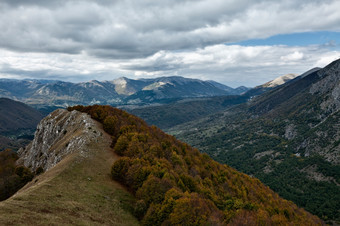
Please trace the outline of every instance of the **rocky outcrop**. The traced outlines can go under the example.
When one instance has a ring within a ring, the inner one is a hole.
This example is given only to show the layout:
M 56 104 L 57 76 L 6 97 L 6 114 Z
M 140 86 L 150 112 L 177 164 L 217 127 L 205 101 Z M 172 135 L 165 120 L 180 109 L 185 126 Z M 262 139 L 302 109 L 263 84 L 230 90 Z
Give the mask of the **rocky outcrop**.
M 297 133 L 295 129 L 295 125 L 294 124 L 290 124 L 286 126 L 285 131 L 284 137 L 289 140 L 294 139 L 296 137 Z
M 18 153 L 20 157 L 19 162 L 24 164 L 27 167 L 34 171 L 40 167 L 44 169 L 44 171 L 48 170 L 54 166 L 59 162 L 67 155 L 71 153 L 77 152 L 82 156 L 86 157 L 88 155 L 87 146 L 93 142 L 98 142 L 98 137 L 103 135 L 98 129 L 97 124 L 89 115 L 75 111 L 70 112 L 63 109 L 58 109 L 45 118 L 38 124 L 34 139 L 25 149 L 20 149 Z
M 321 104 L 322 109 L 332 113 L 340 109 L 340 60 L 337 60 L 323 69 L 319 71 L 318 72 L 319 77 L 322 78 L 320 81 L 312 85 L 310 89 L 310 93 L 315 94 L 322 94 L 326 95 L 326 99 L 325 97 L 324 100 Z

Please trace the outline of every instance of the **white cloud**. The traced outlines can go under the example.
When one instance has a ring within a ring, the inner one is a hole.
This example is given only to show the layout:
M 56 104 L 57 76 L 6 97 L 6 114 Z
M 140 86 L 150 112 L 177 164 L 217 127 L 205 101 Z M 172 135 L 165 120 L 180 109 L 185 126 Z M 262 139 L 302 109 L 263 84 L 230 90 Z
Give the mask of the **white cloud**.
M 132 71 L 138 71 L 138 77 L 152 77 L 162 75 L 181 75 L 189 77 L 196 77 L 207 80 L 210 79 L 234 86 L 242 85 L 253 86 L 261 84 L 282 75 L 290 73 L 302 73 L 314 67 L 324 67 L 332 61 L 340 57 L 340 51 L 329 51 L 321 46 L 292 47 L 288 46 L 250 46 L 228 45 L 214 45 L 192 51 L 173 52 L 169 51 L 165 52 L 163 51 L 147 58 L 131 60 L 121 64 L 121 68 Z M 166 68 L 171 70 L 161 70 L 161 68 Z
M 328 52 L 328 53 L 321 56 L 319 58 L 314 64 L 313 66 L 316 67 L 323 67 L 331 62 L 340 58 L 340 55 L 338 51 L 330 51 L 332 52 Z
M 87 0 L 79 1 L 15 1 L 5 0 L 0 3 L 0 47 L 21 51 L 78 53 L 84 51 L 93 56 L 113 58 L 137 58 L 151 55 L 161 50 L 171 50 L 175 51 L 225 43 L 237 42 L 243 40 L 268 37 L 277 34 L 321 30 L 340 31 L 340 15 L 337 11 L 340 7 L 340 2 L 335 0 L 295 1 L 276 1 L 222 0 L 176 1 L 172 0 L 158 1 L 141 1 L 137 0 L 125 1 L 93 1 Z
M 112 1 L 106 0 L 99 1 L 85 0 L 1 0 L 0 5 L 0 77 L 10 77 L 51 78 L 75 81 L 112 79 L 121 76 L 150 77 L 168 75 L 179 75 L 204 79 L 213 79 L 231 85 L 244 85 L 253 86 L 267 81 L 285 73 L 301 73 L 315 66 L 323 66 L 339 55 L 339 52 L 329 50 L 330 46 L 306 46 L 302 47 L 282 46 L 240 46 L 223 44 L 258 38 L 263 38 L 278 34 L 312 31 L 340 31 L 340 1 L 332 0 L 294 1 L 295 0 L 279 1 L 261 0 L 257 1 L 243 0 L 166 0 L 159 1 L 149 0 Z
M 284 61 L 295 61 L 303 59 L 304 55 L 303 53 L 298 51 L 294 51 L 294 52 L 287 55 L 281 57 L 280 59 Z
M 7 77 L 44 78 L 65 80 L 79 82 L 93 79 L 102 80 L 110 80 L 122 76 L 126 76 L 132 78 L 145 78 L 149 77 L 178 75 L 206 80 L 215 80 L 233 86 L 245 85 L 249 86 L 253 86 L 261 84 L 282 75 L 290 73 L 302 73 L 316 66 L 321 67 L 340 57 L 340 52 L 336 51 L 331 51 L 321 46 L 292 47 L 288 46 L 250 46 L 228 45 L 214 45 L 208 47 L 191 50 L 175 52 L 171 51 L 160 51 L 146 58 L 130 59 L 120 59 L 114 60 L 108 59 L 94 58 L 84 54 L 73 55 L 58 53 L 52 53 L 48 55 L 41 53 L 27 53 L 23 54 L 6 50 L 1 50 L 0 61 L 0 77 Z

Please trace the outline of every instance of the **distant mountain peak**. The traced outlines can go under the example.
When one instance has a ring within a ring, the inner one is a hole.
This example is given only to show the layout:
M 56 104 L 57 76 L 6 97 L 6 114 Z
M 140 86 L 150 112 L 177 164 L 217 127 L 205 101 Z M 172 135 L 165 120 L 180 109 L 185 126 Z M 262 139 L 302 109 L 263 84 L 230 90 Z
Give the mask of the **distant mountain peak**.
M 283 84 L 297 77 L 299 75 L 295 74 L 291 74 L 293 73 L 289 74 L 288 74 L 278 77 L 275 79 L 268 82 L 261 86 L 265 87 L 269 87 L 272 88 Z
M 125 87 L 127 83 L 127 79 L 124 77 L 120 77 L 120 78 L 113 80 L 112 83 L 116 85 L 120 85 Z
M 128 78 L 124 77 L 120 77 L 111 81 L 114 83 L 118 83 L 122 82 L 123 83 L 128 81 L 126 80 L 130 80 Z
M 115 91 L 120 95 L 131 95 L 137 92 L 138 88 L 134 87 L 135 86 L 131 84 L 131 80 L 125 77 L 120 77 L 110 82 L 113 83 L 115 86 Z
M 103 85 L 97 80 L 90 80 L 92 81 L 80 83 L 79 85 L 80 85 L 87 88 L 88 87 L 94 87 L 92 86 L 99 87 L 103 87 Z

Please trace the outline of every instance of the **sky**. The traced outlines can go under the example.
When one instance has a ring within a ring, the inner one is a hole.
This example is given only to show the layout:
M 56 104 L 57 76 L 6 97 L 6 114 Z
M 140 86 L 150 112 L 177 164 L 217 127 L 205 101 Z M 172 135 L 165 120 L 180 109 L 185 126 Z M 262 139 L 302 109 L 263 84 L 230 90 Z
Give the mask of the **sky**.
M 114 0 L 48 0 L 0 0 L 0 78 L 22 79 L 26 78 L 59 80 L 77 82 L 93 80 L 112 80 L 123 76 L 134 79 L 167 76 L 180 76 L 205 80 L 213 80 L 234 87 L 242 85 L 250 87 L 262 84 L 279 76 L 291 73 L 300 74 L 314 67 L 323 67 L 340 57 L 340 0 L 313 0 L 305 1 L 287 0 L 283 1 L 261 0 Z

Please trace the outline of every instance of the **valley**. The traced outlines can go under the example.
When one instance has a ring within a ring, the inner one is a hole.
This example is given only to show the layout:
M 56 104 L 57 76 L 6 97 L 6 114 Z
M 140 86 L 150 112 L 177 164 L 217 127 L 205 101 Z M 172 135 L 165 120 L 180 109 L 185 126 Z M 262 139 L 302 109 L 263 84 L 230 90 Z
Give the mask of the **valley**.
M 338 123 L 339 111 L 338 86 L 339 60 L 322 69 L 313 69 L 300 76 L 286 75 L 238 95 L 210 96 L 211 91 L 205 91 L 205 97 L 195 96 L 193 92 L 188 96 L 173 87 L 169 90 L 162 87 L 162 91 L 167 90 L 169 96 L 164 96 L 154 103 L 149 97 L 135 105 L 125 105 L 124 109 L 146 120 L 149 125 L 155 125 L 206 153 L 219 162 L 227 164 L 253 177 L 258 178 L 281 196 L 294 202 L 329 223 L 339 221 L 339 191 L 340 177 L 338 139 L 339 127 Z M 105 132 L 94 133 L 101 125 L 96 125 L 84 119 L 83 122 L 72 119 L 74 112 L 69 116 L 64 116 L 66 110 L 56 110 L 41 122 L 46 126 L 39 125 L 35 134 L 36 139 L 24 149 L 18 151 L 20 158 L 18 162 L 28 167 L 34 172 L 40 168 L 47 172 L 36 178 L 44 178 L 59 167 L 65 160 L 79 162 L 84 160 L 74 160 L 90 157 L 84 151 L 73 149 L 79 145 L 92 145 L 94 149 L 100 148 L 95 144 L 90 144 L 94 138 L 97 141 Z M 113 110 L 106 106 L 95 105 L 87 107 L 78 106 L 68 109 L 86 112 L 103 124 L 105 131 L 110 133 L 112 141 L 107 137 L 105 143 L 120 155 L 131 158 L 129 165 L 141 160 L 132 160 L 137 153 L 137 159 L 146 159 L 139 163 L 138 168 L 142 167 L 144 173 L 150 174 L 150 168 L 146 165 L 151 153 L 145 151 L 156 147 L 140 143 L 131 137 L 134 133 L 144 131 L 144 122 L 119 110 Z M 159 222 L 149 218 L 156 213 L 152 206 L 147 204 L 142 212 L 136 215 L 136 205 L 141 202 L 131 196 L 126 204 L 126 216 L 131 215 L 133 221 L 140 220 L 146 224 Z M 124 193 L 124 186 L 128 186 L 128 193 L 136 194 L 138 189 L 143 183 L 134 188 L 137 178 L 132 178 L 127 181 L 119 176 L 115 178 L 123 185 L 120 195 Z M 266 204 L 247 203 L 248 198 L 242 198 L 236 195 L 236 199 L 243 203 L 240 208 L 249 211 Z M 238 218 L 247 216 L 229 212 L 230 215 L 218 216 L 214 221 L 238 222 Z M 180 174 L 174 177 L 177 184 L 182 191 L 188 189 L 192 192 L 199 190 L 182 187 L 178 178 L 184 180 Z M 40 112 L 51 112 L 57 106 L 39 105 Z M 118 144 L 123 131 L 130 133 L 124 145 Z M 49 222 L 48 218 L 42 216 L 38 213 L 27 212 L 27 214 L 42 218 L 42 222 Z M 74 167 L 71 171 L 65 169 L 65 173 L 60 179 L 79 171 Z M 112 153 L 112 157 L 106 157 L 111 163 L 122 158 Z M 142 96 L 157 87 L 158 82 L 142 92 Z M 131 94 L 133 89 L 118 89 L 120 93 Z M 33 185 L 32 181 L 17 193 L 20 194 Z M 157 130 L 146 134 L 156 136 L 163 132 Z M 123 150 L 135 150 L 127 155 L 120 151 L 122 145 Z M 248 213 L 247 218 L 253 219 L 257 213 Z M 220 204 L 217 197 L 213 202 L 221 209 Z M 133 98 L 141 93 L 136 92 L 127 98 Z M 41 144 L 42 137 L 49 140 L 47 143 Z M 79 126 L 83 123 L 87 125 L 78 132 Z M 77 222 L 71 217 L 66 217 L 69 222 Z M 228 211 L 233 211 L 240 207 L 229 207 Z M 4 202 L 13 202 L 16 195 Z M 56 133 L 57 137 L 46 138 Z M 175 183 L 167 181 L 165 186 Z M 254 182 L 243 182 L 250 186 Z M 65 212 L 73 212 L 66 207 Z M 266 218 L 267 223 L 274 219 Z M 119 171 L 118 175 L 128 173 Z M 110 167 L 106 166 L 107 175 Z M 188 168 L 189 175 L 193 169 Z M 191 182 L 197 185 L 202 182 Z M 164 139 L 168 139 L 165 135 L 161 135 Z M 93 210 L 85 210 L 91 214 Z M 150 161 L 152 168 L 155 163 Z M 53 217 L 57 214 L 51 211 Z M 43 114 L 38 112 L 39 118 Z M 52 176 L 52 180 L 59 178 Z M 231 193 L 238 194 L 238 190 Z M 165 219 L 173 215 L 166 215 Z M 119 80 L 118 84 L 125 83 Z M 142 181 L 147 180 L 147 175 Z M 172 100 L 168 104 L 166 100 Z M 176 90 L 176 94 L 171 89 Z
M 193 226 L 340 226 L 340 0 L 289 1 L 253 1 L 189 0 L 159 1 L 117 0 L 113 1 L 77 0 L 0 0 L 0 226 L 91 225 Z
M 246 222 L 257 224 L 295 224 L 324 225 L 322 221 L 292 203 L 281 198 L 258 180 L 250 177 L 231 168 L 213 161 L 210 157 L 164 133 L 156 127 L 150 127 L 142 120 L 121 110 L 108 106 L 93 105 L 95 106 L 79 106 L 71 107 L 66 110 L 56 110 L 39 123 L 34 140 L 24 149 L 19 150 L 19 164 L 23 164 L 34 172 L 41 168 L 43 172 L 7 200 L 0 203 L 0 224 L 43 224 L 88 224 L 97 225 L 101 224 L 128 225 L 154 225 L 169 224 L 173 225 L 192 224 L 236 225 Z
M 339 87 L 340 61 L 338 60 L 319 70 L 313 70 L 303 76 L 298 77 L 278 87 L 253 98 L 247 103 L 241 104 L 198 120 L 175 126 L 166 130 L 171 134 L 208 154 L 218 161 L 229 165 L 241 171 L 254 176 L 258 178 L 283 197 L 291 200 L 315 214 L 325 219 L 339 220 L 340 198 L 339 136 L 340 132 L 339 128 Z

